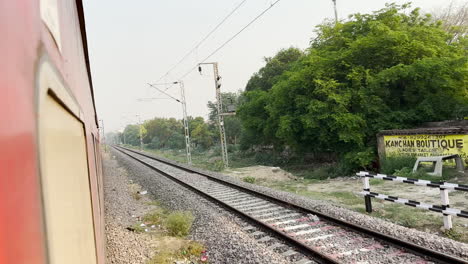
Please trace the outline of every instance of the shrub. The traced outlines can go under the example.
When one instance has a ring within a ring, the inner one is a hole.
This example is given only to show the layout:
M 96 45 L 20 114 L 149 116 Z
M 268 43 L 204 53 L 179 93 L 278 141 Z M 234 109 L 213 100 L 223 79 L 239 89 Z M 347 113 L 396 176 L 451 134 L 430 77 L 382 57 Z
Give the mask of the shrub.
M 453 229 L 446 230 L 443 232 L 445 236 L 453 240 L 455 240 L 460 241 L 462 237 L 462 233 L 458 232 L 455 228 L 451 228 Z
M 224 168 L 224 164 L 222 160 L 215 160 L 214 162 L 209 164 L 208 167 L 209 170 L 214 171 L 218 171 L 218 172 L 223 170 Z
M 406 167 L 399 169 L 395 170 L 393 174 L 396 176 L 404 177 L 409 178 L 415 178 L 411 168 Z
M 285 162 L 285 160 L 281 158 L 279 154 L 272 152 L 268 151 L 266 152 L 259 152 L 255 153 L 254 158 L 255 161 L 261 164 L 268 165 L 280 165 Z
M 311 168 L 310 170 L 306 170 L 295 173 L 302 177 L 306 179 L 310 179 L 325 180 L 329 178 L 331 178 L 336 175 L 334 174 L 332 170 L 335 166 L 326 164 L 315 168 Z
M 188 235 L 193 222 L 194 218 L 191 212 L 173 212 L 168 215 L 166 219 L 166 227 L 168 230 L 169 235 L 174 236 L 180 236 L 180 237 Z
M 387 157 L 381 161 L 381 172 L 385 174 L 393 174 L 398 170 L 400 170 L 404 168 L 413 168 L 417 158 L 416 157 L 406 156 L 397 156 L 393 157 Z
M 357 170 L 361 170 L 366 169 L 370 166 L 375 159 L 375 154 L 373 148 L 367 148 L 361 151 L 358 150 L 349 152 L 344 155 L 342 163 L 343 169 L 342 173 L 344 173 L 344 175 L 349 175 L 347 174 L 353 173 Z
M 255 183 L 256 179 L 256 178 L 251 176 L 247 176 L 242 179 L 244 182 L 251 183 L 251 184 Z
M 329 179 L 330 178 L 342 177 L 351 175 L 355 173 L 357 169 L 354 167 L 349 165 L 349 163 L 342 161 L 341 161 L 327 167 L 326 171 L 327 171 Z
M 238 151 L 239 149 L 239 145 L 229 144 L 228 143 L 227 148 L 229 153 L 233 153 Z
M 144 222 L 148 222 L 152 225 L 158 225 L 164 222 L 165 215 L 167 214 L 167 210 L 161 209 L 159 209 L 147 214 L 143 217 Z

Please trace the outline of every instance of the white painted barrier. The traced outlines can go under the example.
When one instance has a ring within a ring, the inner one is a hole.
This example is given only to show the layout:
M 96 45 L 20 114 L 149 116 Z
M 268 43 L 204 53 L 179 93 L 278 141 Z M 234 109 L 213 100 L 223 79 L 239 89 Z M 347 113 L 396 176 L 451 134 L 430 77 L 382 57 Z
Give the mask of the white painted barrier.
M 428 210 L 441 213 L 443 214 L 444 224 L 444 229 L 452 229 L 452 216 L 455 216 L 468 218 L 468 211 L 452 208 L 450 208 L 448 192 L 449 190 L 462 191 L 468 191 L 468 185 L 440 182 L 436 182 L 425 180 L 414 179 L 381 174 L 372 174 L 368 172 L 362 171 L 355 174 L 362 178 L 364 187 L 362 192 L 359 193 L 365 197 L 366 212 L 372 212 L 371 198 L 375 198 L 388 201 Z M 440 189 L 441 205 L 432 205 L 398 197 L 371 192 L 369 180 L 371 178 L 399 182 Z

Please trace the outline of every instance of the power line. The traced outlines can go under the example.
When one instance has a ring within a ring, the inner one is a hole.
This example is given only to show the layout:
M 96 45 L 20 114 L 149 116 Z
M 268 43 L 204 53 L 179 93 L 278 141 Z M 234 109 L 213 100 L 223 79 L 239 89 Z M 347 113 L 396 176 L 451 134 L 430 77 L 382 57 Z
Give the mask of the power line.
M 149 86 L 156 89 L 157 90 L 162 93 L 174 100 L 180 103 L 181 101 L 178 99 L 174 97 L 162 90 L 156 87 L 156 84 L 152 84 L 148 83 Z M 178 82 L 174 82 L 173 85 L 176 84 L 180 83 Z
M 256 21 L 272 8 L 279 2 L 282 0 L 276 0 L 276 1 L 258 15 L 240 30 L 221 45 L 206 57 L 200 62 L 206 62 L 209 58 L 215 54 L 224 47 L 241 33 Z M 195 66 L 185 73 L 185 74 L 178 78 L 179 79 L 183 79 L 195 69 L 199 66 L 195 64 Z M 170 87 L 166 89 L 166 90 L 172 87 L 171 85 Z
M 282 0 L 276 0 L 276 1 L 272 3 L 269 7 L 264 10 L 246 25 L 240 30 L 221 45 L 206 57 L 201 61 L 201 63 L 206 62 L 209 58 L 215 54 L 230 42 L 257 20 L 267 12 L 279 2 Z M 189 74 L 198 67 L 198 64 L 197 64 L 180 77 L 177 79 L 181 80 L 187 76 Z M 168 87 L 163 91 L 166 91 L 174 86 L 172 85 Z
M 163 77 L 167 75 L 179 65 L 191 54 L 196 50 L 197 50 L 199 46 L 203 43 L 228 19 L 248 0 L 244 0 L 238 4 L 233 10 L 216 25 L 205 37 L 201 40 L 187 53 L 174 65 L 163 75 L 155 82 L 159 82 Z

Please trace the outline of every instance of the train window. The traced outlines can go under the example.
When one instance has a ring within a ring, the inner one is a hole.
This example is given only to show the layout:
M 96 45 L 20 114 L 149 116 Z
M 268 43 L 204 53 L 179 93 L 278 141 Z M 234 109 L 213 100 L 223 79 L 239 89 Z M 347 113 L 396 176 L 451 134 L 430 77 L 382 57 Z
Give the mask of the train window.
M 43 66 L 43 71 L 40 76 L 40 91 L 38 124 L 42 194 L 45 225 L 47 233 L 47 245 L 50 264 L 61 264 L 96 263 L 96 248 L 88 163 L 85 128 L 82 122 L 69 109 L 79 110 L 78 106 L 73 104 L 73 100 L 66 96 L 66 91 L 54 77 L 55 73 L 47 66 Z M 63 98 L 57 99 L 56 93 L 61 94 Z M 65 104 L 61 99 L 66 99 Z

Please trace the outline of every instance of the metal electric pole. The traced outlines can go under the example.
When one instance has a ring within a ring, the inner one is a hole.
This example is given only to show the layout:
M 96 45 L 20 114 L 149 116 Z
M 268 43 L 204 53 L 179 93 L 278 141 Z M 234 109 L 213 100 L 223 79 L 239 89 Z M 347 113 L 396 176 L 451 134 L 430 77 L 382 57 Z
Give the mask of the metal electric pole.
M 332 0 L 334 5 L 334 9 L 335 19 L 335 23 L 338 23 L 338 16 L 337 11 L 336 0 Z
M 191 153 L 191 146 L 189 128 L 189 124 L 187 114 L 186 103 L 185 94 L 185 90 L 184 85 L 182 80 L 179 80 L 178 82 L 180 86 L 181 98 L 181 102 L 183 110 L 183 114 L 184 132 L 185 136 L 186 154 L 188 164 L 190 165 L 192 164 Z
M 171 83 L 155 84 L 150 84 L 148 85 L 156 89 L 170 98 L 182 104 L 183 116 L 184 131 L 185 139 L 186 151 L 187 163 L 192 166 L 191 151 L 191 144 L 189 128 L 189 123 L 187 113 L 184 84 L 182 80 L 179 80 L 179 81 Z M 163 85 L 166 84 L 179 84 L 180 88 L 181 95 L 181 99 L 180 100 L 174 97 L 162 90 L 156 87 L 156 85 Z
M 222 112 L 222 102 L 220 86 L 221 87 L 220 81 L 221 77 L 219 76 L 218 69 L 218 64 L 217 62 L 213 62 L 211 63 L 202 63 L 198 64 L 201 65 L 209 64 L 213 65 L 214 75 L 215 87 L 216 91 L 217 109 L 218 123 L 220 134 L 220 139 L 222 155 L 224 165 L 226 168 L 229 167 L 228 154 L 227 150 L 226 137 L 224 125 L 224 118 Z M 201 67 L 199 66 L 199 71 L 201 74 Z

